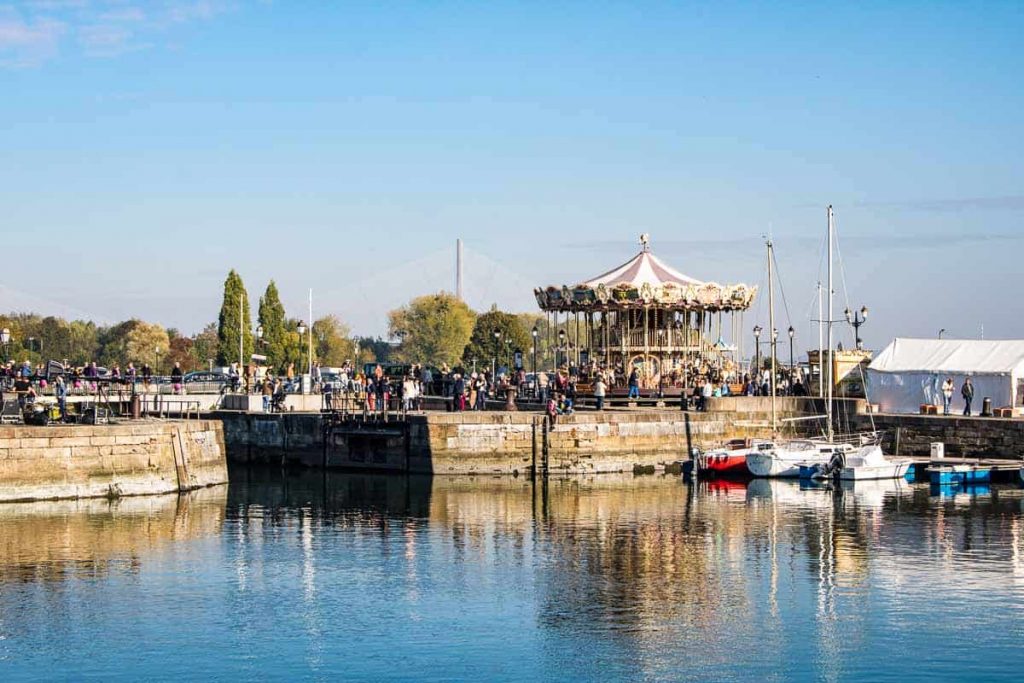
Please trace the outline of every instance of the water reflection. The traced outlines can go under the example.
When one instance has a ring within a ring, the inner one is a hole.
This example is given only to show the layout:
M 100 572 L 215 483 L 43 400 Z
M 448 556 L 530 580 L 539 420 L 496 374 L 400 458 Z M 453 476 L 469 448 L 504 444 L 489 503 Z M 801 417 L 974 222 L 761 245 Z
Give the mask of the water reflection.
M 933 497 L 927 485 L 867 481 L 832 488 L 764 480 L 745 483 L 714 481 L 686 485 L 675 477 L 602 476 L 537 482 L 511 477 L 430 478 L 244 470 L 234 473 L 231 488 L 204 492 L 210 498 L 154 499 L 0 508 L 0 575 L 7 584 L 64 582 L 90 601 L 118 600 L 130 578 L 139 608 L 129 622 L 160 636 L 139 646 L 158 661 L 172 651 L 191 653 L 180 671 L 165 663 L 160 673 L 196 677 L 197 671 L 220 677 L 406 679 L 701 679 L 760 678 L 845 680 L 960 676 L 969 661 L 977 678 L 1011 679 L 1024 602 L 1024 495 L 1016 488 L 1000 486 Z M 49 632 L 51 613 L 32 609 L 29 593 L 0 592 L 0 660 L 27 666 L 35 660 L 13 645 Z M 172 605 L 207 646 L 198 649 L 194 639 L 149 622 Z M 39 655 L 67 664 L 77 648 L 42 648 Z M 111 658 L 94 657 L 97 676 L 109 673 L 119 649 L 107 642 Z M 103 629 L 101 620 L 77 622 L 77 629 Z M 908 654 L 936 650 L 942 650 L 923 661 Z M 153 674 L 140 663 L 134 675 Z
M 221 533 L 228 487 L 220 486 L 179 495 L 131 497 L 112 500 L 98 499 L 0 504 L 0 583 L 17 582 L 52 582 L 75 578 L 101 578 L 113 571 L 137 572 L 144 556 L 174 543 Z

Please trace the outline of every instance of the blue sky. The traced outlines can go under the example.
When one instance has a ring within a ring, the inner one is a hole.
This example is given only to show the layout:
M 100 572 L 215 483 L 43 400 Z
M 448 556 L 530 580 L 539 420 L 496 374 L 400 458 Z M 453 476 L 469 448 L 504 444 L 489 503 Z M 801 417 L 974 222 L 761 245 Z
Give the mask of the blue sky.
M 382 333 L 386 310 L 415 295 L 451 287 L 454 239 L 462 235 L 469 251 L 466 292 L 473 305 L 532 310 L 531 285 L 581 281 L 632 256 L 640 232 L 650 232 L 654 251 L 687 274 L 716 281 L 764 281 L 762 234 L 774 235 L 791 320 L 808 337 L 827 203 L 835 205 L 847 278 L 840 299 L 873 311 L 863 335 L 877 348 L 893 336 L 933 336 L 940 327 L 957 336 L 1024 337 L 1017 264 L 1024 238 L 1023 7 L 1020 3 L 447 3 L 335 3 L 42 0 L 0 4 L 0 194 L 2 235 L 9 257 L 0 273 L 0 309 L 32 307 L 42 312 L 80 312 L 111 321 L 135 315 L 193 331 L 216 317 L 225 271 L 237 267 L 255 298 L 273 276 L 292 315 L 301 315 L 311 286 L 317 313 L 336 312 L 359 332 Z M 766 317 L 761 305 L 743 320 L 747 328 Z

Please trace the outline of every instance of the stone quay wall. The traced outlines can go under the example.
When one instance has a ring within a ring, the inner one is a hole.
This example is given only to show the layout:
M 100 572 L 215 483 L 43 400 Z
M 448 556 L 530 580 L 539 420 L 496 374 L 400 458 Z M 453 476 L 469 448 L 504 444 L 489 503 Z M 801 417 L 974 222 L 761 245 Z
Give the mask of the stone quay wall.
M 1024 419 L 1012 418 L 990 418 L 955 416 L 891 414 L 877 414 L 873 416 L 859 415 L 854 420 L 858 430 L 867 431 L 874 425 L 878 430 L 885 432 L 884 446 L 887 453 L 898 453 L 904 456 L 929 456 L 932 442 L 943 442 L 946 456 L 955 457 L 1010 459 L 1024 459 Z
M 232 462 L 331 467 L 443 474 L 523 474 L 535 471 L 570 474 L 632 471 L 636 466 L 662 468 L 687 457 L 687 419 L 693 446 L 707 448 L 735 438 L 766 437 L 772 432 L 770 399 L 735 397 L 711 401 L 709 412 L 683 412 L 677 409 L 614 409 L 601 412 L 587 411 L 560 417 L 554 426 L 547 429 L 543 416 L 536 412 L 432 412 L 410 415 L 402 422 L 371 425 L 364 431 L 353 430 L 325 431 L 322 415 L 305 413 L 262 414 L 223 412 L 216 415 L 223 423 L 228 456 Z M 777 418 L 802 417 L 818 412 L 820 402 L 808 399 L 778 399 Z M 821 426 L 812 421 L 783 424 L 785 433 L 800 436 Z M 846 409 L 852 413 L 864 406 L 851 401 Z
M 113 425 L 36 427 L 32 426 L 0 427 L 0 502 L 126 496 L 180 492 L 228 482 L 223 428 L 216 419 L 178 422 L 139 422 Z

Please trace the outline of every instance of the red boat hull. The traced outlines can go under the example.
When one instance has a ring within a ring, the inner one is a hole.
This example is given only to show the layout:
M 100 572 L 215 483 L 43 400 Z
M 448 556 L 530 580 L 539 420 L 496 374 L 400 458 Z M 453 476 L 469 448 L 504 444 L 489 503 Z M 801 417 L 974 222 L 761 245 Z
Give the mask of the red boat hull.
M 748 475 L 749 471 L 746 465 L 746 453 L 736 454 L 728 453 L 726 454 L 709 454 L 704 457 L 703 470 L 707 473 L 711 473 L 719 475 Z

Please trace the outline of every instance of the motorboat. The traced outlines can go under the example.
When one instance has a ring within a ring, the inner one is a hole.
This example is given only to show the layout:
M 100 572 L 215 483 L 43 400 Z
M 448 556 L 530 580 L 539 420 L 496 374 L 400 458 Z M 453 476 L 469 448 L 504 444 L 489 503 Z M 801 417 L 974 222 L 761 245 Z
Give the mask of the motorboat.
M 878 444 L 868 444 L 846 451 L 836 451 L 827 463 L 813 466 L 810 471 L 804 473 L 812 478 L 821 479 L 834 478 L 847 481 L 893 479 L 905 478 L 912 464 L 911 460 L 886 457 Z

